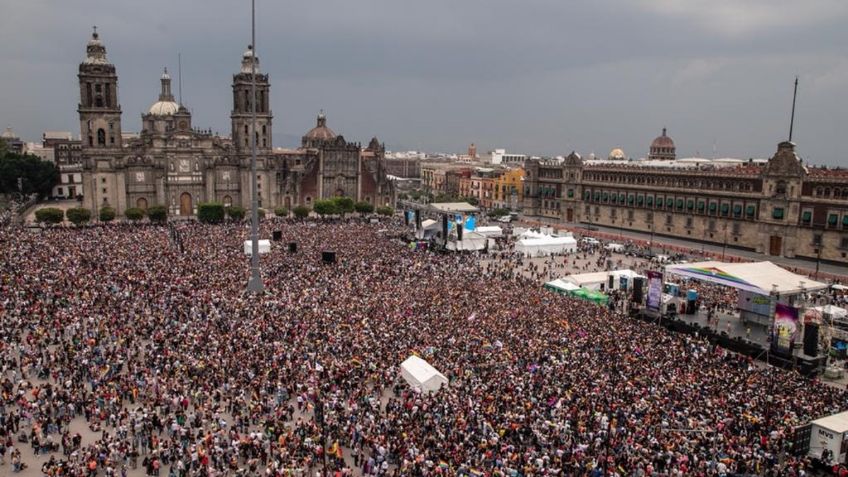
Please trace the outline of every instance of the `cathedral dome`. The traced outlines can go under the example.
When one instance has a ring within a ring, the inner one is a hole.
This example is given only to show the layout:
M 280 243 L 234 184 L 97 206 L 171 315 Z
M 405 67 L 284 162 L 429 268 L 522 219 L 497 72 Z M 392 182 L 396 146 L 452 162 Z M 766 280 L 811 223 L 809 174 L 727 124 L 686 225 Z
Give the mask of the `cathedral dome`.
M 171 90 L 171 79 L 166 67 L 160 79 L 161 91 L 158 100 L 149 109 L 149 114 L 157 116 L 170 116 L 175 114 L 180 110 L 180 105 L 176 102 Z
M 158 101 L 150 107 L 148 112 L 153 115 L 160 116 L 168 116 L 173 115 L 177 113 L 179 109 L 178 103 L 171 101 Z
M 306 139 L 317 140 L 328 140 L 335 139 L 336 135 L 330 128 L 326 126 L 326 117 L 322 111 L 318 116 L 317 121 L 317 125 L 304 136 Z

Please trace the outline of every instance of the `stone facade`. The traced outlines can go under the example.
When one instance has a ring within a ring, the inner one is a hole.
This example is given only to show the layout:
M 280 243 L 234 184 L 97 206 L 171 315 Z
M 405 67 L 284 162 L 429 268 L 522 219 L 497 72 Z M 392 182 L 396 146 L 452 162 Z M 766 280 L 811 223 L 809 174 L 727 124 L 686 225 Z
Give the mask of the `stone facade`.
M 250 165 L 253 140 L 257 150 L 257 190 L 260 207 L 271 209 L 278 206 L 311 205 L 315 199 L 342 195 L 380 205 L 394 203 L 394 187 L 386 177 L 383 146 L 375 137 L 365 149 L 336 135 L 326 127 L 326 118 L 320 114 L 318 126 L 304 136 L 301 148 L 285 150 L 272 148 L 273 117 L 270 107 L 270 84 L 268 75 L 260 73 L 259 59 L 250 48 L 244 53 L 240 71 L 233 76 L 232 86 L 231 137 L 225 137 L 193 126 L 191 113 L 174 99 L 167 69 L 161 78 L 161 92 L 158 99 L 142 117 L 142 130 L 138 136 L 122 140 L 116 68 L 106 60 L 106 49 L 95 32 L 88 44 L 86 58 L 79 68 L 80 96 L 79 112 L 82 143 L 81 158 L 85 193 L 84 203 L 97 215 L 98 207 L 111 206 L 121 215 L 129 207 L 168 206 L 170 216 L 193 216 L 199 203 L 215 201 L 228 205 L 250 206 L 251 169 Z M 255 104 L 256 126 L 252 122 L 254 73 L 256 86 Z
M 563 163 L 533 160 L 527 162 L 524 195 L 524 212 L 528 215 L 550 217 L 569 223 L 595 224 L 737 247 L 777 256 L 817 258 L 828 261 L 848 263 L 848 170 L 806 167 L 797 156 L 791 142 L 781 142 L 774 156 L 764 166 L 749 164 L 726 167 L 700 166 L 688 168 L 667 168 L 643 166 L 633 163 L 585 162 L 573 152 Z

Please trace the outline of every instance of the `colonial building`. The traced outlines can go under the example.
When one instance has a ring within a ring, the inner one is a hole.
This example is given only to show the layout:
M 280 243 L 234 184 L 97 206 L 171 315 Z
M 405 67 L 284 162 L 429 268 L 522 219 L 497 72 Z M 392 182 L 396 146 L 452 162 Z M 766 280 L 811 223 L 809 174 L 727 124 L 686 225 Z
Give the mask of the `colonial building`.
M 122 113 L 118 98 L 118 78 L 115 66 L 107 61 L 105 47 L 95 31 L 88 43 L 86 57 L 79 67 L 80 102 L 78 107 L 82 145 L 81 156 L 86 205 L 96 212 L 99 207 L 111 206 L 121 215 L 129 207 L 146 208 L 155 204 L 168 206 L 170 215 L 187 216 L 195 215 L 198 203 L 216 201 L 228 205 L 250 206 L 251 154 L 253 140 L 257 150 L 257 189 L 260 207 L 310 205 L 317 199 L 342 195 L 379 205 L 390 204 L 394 199 L 394 188 L 387 179 L 383 162 L 385 148 L 375 137 L 365 149 L 328 129 L 324 114 L 319 115 L 317 126 L 305 135 L 300 148 L 285 150 L 273 148 L 273 115 L 270 108 L 270 84 L 268 75 L 261 73 L 258 58 L 250 48 L 243 55 L 240 69 L 232 78 L 231 137 L 220 136 L 194 126 L 191 112 L 175 100 L 167 70 L 161 75 L 159 97 L 142 117 L 142 129 L 139 135 L 126 138 L 122 135 Z M 252 116 L 254 99 L 257 120 L 254 127 Z M 255 73 L 256 96 L 251 93 Z
M 697 240 L 751 250 L 775 256 L 802 257 L 848 263 L 848 170 L 806 166 L 796 154 L 793 142 L 781 142 L 773 157 L 763 165 L 752 162 L 732 165 L 704 163 L 678 164 L 669 161 L 664 168 L 655 161 L 620 163 L 609 161 L 584 161 L 574 152 L 561 163 L 534 160 L 527 163 L 524 210 L 526 214 L 553 218 L 571 223 L 594 224 Z M 659 154 L 670 154 L 666 145 L 657 144 Z

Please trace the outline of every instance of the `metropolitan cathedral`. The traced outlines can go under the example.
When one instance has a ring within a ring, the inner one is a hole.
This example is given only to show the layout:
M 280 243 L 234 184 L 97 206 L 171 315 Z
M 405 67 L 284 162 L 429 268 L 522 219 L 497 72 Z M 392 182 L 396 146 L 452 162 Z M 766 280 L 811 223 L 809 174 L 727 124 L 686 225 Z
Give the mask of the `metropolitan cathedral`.
M 167 70 L 161 75 L 161 89 L 158 99 L 142 117 L 142 128 L 138 136 L 122 139 L 122 113 L 118 98 L 118 79 L 115 66 L 107 61 L 105 48 L 96 30 L 87 45 L 86 59 L 79 66 L 80 101 L 78 110 L 82 143 L 83 180 L 86 192 L 83 204 L 96 214 L 100 207 L 111 206 L 120 214 L 132 207 L 167 206 L 170 216 L 193 216 L 199 203 L 215 201 L 227 205 L 250 206 L 250 188 L 251 132 L 255 136 L 257 151 L 257 189 L 260 207 L 270 210 L 279 206 L 312 205 L 317 199 L 344 196 L 378 206 L 393 204 L 394 186 L 387 178 L 384 160 L 385 147 L 374 137 L 365 148 L 331 131 L 323 113 L 318 116 L 316 126 L 303 136 L 301 146 L 295 149 L 275 149 L 272 145 L 272 119 L 269 76 L 260 72 L 259 59 L 250 48 L 243 54 L 240 71 L 233 76 L 232 90 L 231 137 L 222 136 L 194 127 L 190 111 L 174 99 Z M 252 70 L 256 75 L 256 125 L 251 126 Z

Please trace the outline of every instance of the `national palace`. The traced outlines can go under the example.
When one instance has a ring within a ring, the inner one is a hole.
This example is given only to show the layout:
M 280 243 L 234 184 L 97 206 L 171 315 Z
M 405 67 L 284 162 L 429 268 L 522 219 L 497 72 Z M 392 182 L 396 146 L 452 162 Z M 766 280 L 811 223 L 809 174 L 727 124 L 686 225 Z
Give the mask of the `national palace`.
M 562 160 L 529 160 L 525 166 L 523 211 L 527 215 L 548 217 L 570 223 L 614 227 L 747 249 L 775 256 L 802 257 L 834 262 L 848 262 L 848 170 L 808 166 L 797 156 L 793 142 L 781 142 L 773 156 L 766 161 L 676 160 L 674 142 L 664 133 L 651 144 L 649 157 L 643 161 L 611 160 L 584 160 L 574 152 Z

